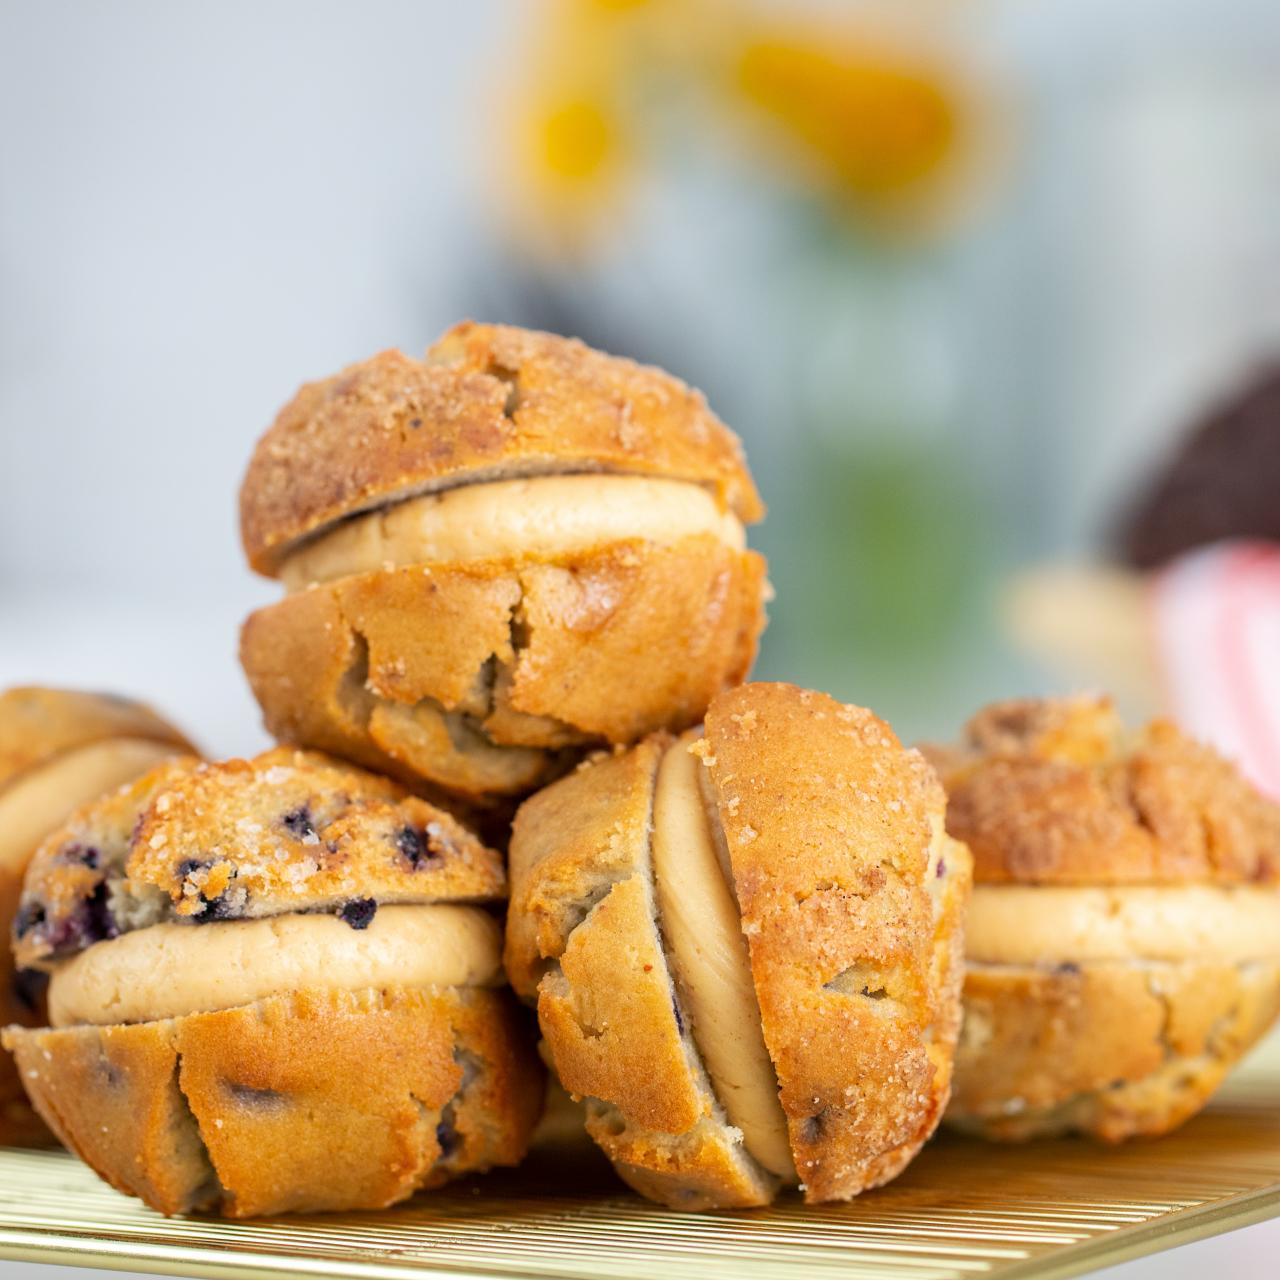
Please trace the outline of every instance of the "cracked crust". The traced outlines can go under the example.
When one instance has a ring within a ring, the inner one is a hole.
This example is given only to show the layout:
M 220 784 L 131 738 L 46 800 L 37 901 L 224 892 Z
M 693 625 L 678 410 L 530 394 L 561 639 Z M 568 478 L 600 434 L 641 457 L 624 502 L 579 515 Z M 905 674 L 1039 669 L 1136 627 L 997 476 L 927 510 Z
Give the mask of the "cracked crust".
M 965 1023 L 957 1053 L 955 1092 L 947 1123 L 995 1140 L 1012 1141 L 1078 1132 L 1109 1142 L 1166 1134 L 1199 1111 L 1242 1055 L 1262 1036 L 1280 1011 L 1280 958 L 1241 964 L 1189 962 L 1121 961 L 1047 968 L 970 965 L 965 982 Z
M 574 1097 L 587 1099 L 587 1129 L 628 1184 L 641 1193 L 675 1208 L 746 1207 L 770 1203 L 778 1182 L 747 1154 L 718 1104 L 683 1019 L 657 925 L 649 841 L 654 784 L 658 762 L 672 739 L 660 734 L 628 752 L 598 757 L 526 801 L 517 815 L 510 847 L 512 891 L 505 956 L 508 975 L 517 993 L 537 1003 L 539 1022 L 557 1078 Z
M 241 660 L 271 732 L 281 740 L 329 749 L 368 766 L 479 803 L 495 795 L 522 795 L 562 774 L 588 743 L 631 742 L 651 731 L 697 723 L 713 694 L 746 678 L 763 624 L 764 562 L 756 553 L 738 551 L 709 536 L 695 536 L 668 547 L 645 542 L 620 542 L 547 561 L 493 561 L 454 566 L 414 566 L 381 570 L 314 587 L 253 613 L 241 634 Z
M 11 688 L 0 694 L 0 788 L 6 785 L 26 771 L 66 751 L 111 738 L 132 738 L 168 743 L 187 751 L 195 751 L 182 733 L 141 702 L 111 694 L 32 686 Z
M 351 992 L 296 992 L 225 1011 L 130 1025 L 49 1030 L 7 1029 L 3 1043 L 14 1052 L 36 1107 L 61 1139 L 111 1185 L 168 1214 L 215 1208 L 230 1217 L 384 1207 L 468 1172 L 519 1162 L 541 1105 L 542 1073 L 509 994 L 470 988 Z
M 969 883 L 968 855 L 941 832 L 945 799 L 936 777 L 918 752 L 904 750 L 888 725 L 870 712 L 785 684 L 746 685 L 717 699 L 708 714 L 703 754 L 731 861 L 767 1045 L 777 1073 L 797 1168 L 809 1202 L 845 1199 L 896 1177 L 936 1127 L 948 1099 L 962 976 L 962 924 Z
M 0 791 L 35 776 L 40 770 L 77 750 L 118 738 L 172 745 L 177 750 L 194 750 L 180 732 L 148 707 L 134 700 L 110 694 L 32 686 L 11 688 L 0 694 Z M 32 1111 L 10 1057 L 0 1054 L 0 1145 L 35 1145 L 52 1141 L 47 1128 Z M 7 947 L 0 951 L 0 1020 L 32 1026 L 43 1020 L 43 985 L 36 974 L 19 972 Z M 23 877 L 32 848 L 15 848 L 16 860 L 0 864 L 0 926 L 7 934 L 17 912 Z
M 203 764 L 188 759 L 160 766 L 115 795 L 79 811 L 45 841 L 32 859 L 15 925 L 15 950 L 20 964 L 39 967 L 123 931 L 168 919 L 191 922 L 268 916 L 297 910 L 338 910 L 355 898 L 381 902 L 492 901 L 505 895 L 502 860 L 448 814 L 391 782 L 314 753 L 278 748 L 252 759 Z
M 333 377 L 304 385 L 258 443 L 241 488 L 241 533 L 251 566 L 270 577 L 295 545 L 346 517 L 412 496 L 468 483 L 530 475 L 599 471 L 680 479 L 708 487 L 746 523 L 764 514 L 737 438 L 711 412 L 700 394 L 665 372 L 590 349 L 577 340 L 516 328 L 465 322 L 448 331 L 420 361 L 391 350 L 350 366 Z
M 712 702 L 701 752 L 706 782 L 725 836 L 768 1049 L 776 1071 L 796 1165 L 810 1201 L 843 1199 L 897 1175 L 932 1131 L 946 1102 L 959 1013 L 962 920 L 969 880 L 968 854 L 942 833 L 943 798 L 935 778 L 918 753 L 904 751 L 884 724 L 869 713 L 786 685 L 747 685 Z M 769 1203 L 779 1184 L 744 1151 L 739 1133 L 727 1127 L 673 986 L 656 918 L 649 844 L 655 771 L 671 740 L 662 735 L 624 754 L 598 757 L 526 802 L 517 816 L 511 847 L 512 894 L 505 960 L 514 988 L 538 1003 L 540 1023 L 557 1070 L 570 1093 L 588 1097 L 588 1128 L 632 1186 L 667 1205 L 688 1209 Z
M 929 748 L 949 795 L 947 825 L 952 834 L 970 845 L 978 883 L 1111 884 L 1205 882 L 1230 884 L 1280 881 L 1280 807 L 1264 799 L 1231 764 L 1160 719 L 1127 736 L 1109 699 L 1083 698 L 1018 700 L 990 705 L 971 720 L 960 748 Z

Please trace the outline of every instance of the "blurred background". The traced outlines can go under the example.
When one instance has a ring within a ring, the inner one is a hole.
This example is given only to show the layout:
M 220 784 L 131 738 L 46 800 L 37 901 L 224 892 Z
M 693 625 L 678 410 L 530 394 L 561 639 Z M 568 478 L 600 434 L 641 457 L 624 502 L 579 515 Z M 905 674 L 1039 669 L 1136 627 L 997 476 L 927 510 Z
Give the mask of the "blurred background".
M 771 513 L 753 540 L 770 558 L 777 594 L 757 673 L 824 688 L 883 712 L 906 738 L 949 735 L 982 700 L 1079 682 L 1011 603 L 1011 584 L 1057 561 L 1120 564 L 1119 525 L 1182 434 L 1280 348 L 1280 7 L 1271 0 L 918 0 L 876 4 L 681 0 L 478 0 L 452 5 L 390 0 L 224 0 L 216 5 L 133 0 L 0 0 L 0 685 L 32 681 L 121 689 L 153 698 L 213 753 L 249 752 L 266 740 L 234 657 L 238 620 L 278 593 L 243 567 L 236 526 L 235 491 L 254 440 L 300 383 L 391 345 L 416 353 L 462 316 L 545 327 L 666 367 L 699 386 L 744 439 Z M 1273 1274 L 1275 1224 L 1217 1246 L 1230 1274 Z M 1132 1275 L 1203 1275 L 1208 1244 Z M 1060 598 L 1055 635 L 1071 630 L 1062 612 L 1110 618 L 1089 594 Z
M 1003 0 L 869 4 L 748 3 L 740 0 L 540 0 L 536 3 L 172 3 L 0 2 L 0 683 L 33 679 L 119 687 L 155 697 L 215 752 L 248 751 L 262 736 L 233 656 L 238 619 L 277 593 L 242 566 L 235 522 L 235 490 L 253 441 L 300 382 L 391 345 L 414 353 L 463 315 L 547 327 L 667 367 L 699 386 L 746 442 L 771 513 L 754 540 L 770 557 L 777 596 L 758 669 L 876 706 L 908 737 L 949 734 L 981 699 L 1070 682 L 1011 639 L 1002 604 L 1010 573 L 1053 559 L 1108 555 L 1116 519 L 1179 433 L 1278 345 L 1280 308 L 1280 9 L 1270 0 Z

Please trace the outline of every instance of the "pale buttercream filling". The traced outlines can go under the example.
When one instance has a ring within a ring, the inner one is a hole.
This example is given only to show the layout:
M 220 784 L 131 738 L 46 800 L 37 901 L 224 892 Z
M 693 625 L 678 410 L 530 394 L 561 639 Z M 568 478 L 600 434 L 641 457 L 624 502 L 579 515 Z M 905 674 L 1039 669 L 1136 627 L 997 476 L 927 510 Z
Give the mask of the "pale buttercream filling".
M 0 793 L 0 867 L 20 871 L 37 846 L 81 805 L 91 802 L 138 777 L 165 760 L 184 753 L 179 747 L 142 738 L 111 738 L 65 752 L 19 776 Z
M 160 923 L 92 946 L 55 968 L 48 990 L 50 1023 L 56 1027 L 84 1024 L 100 1025 L 149 1021 L 247 1005 L 275 994 L 306 989 L 348 990 L 502 985 L 501 928 L 495 919 L 481 908 L 450 904 L 381 906 L 365 929 L 355 929 L 336 914 L 290 914 L 255 920 L 214 922 L 206 925 Z
M 499 558 L 551 557 L 628 539 L 641 539 L 667 546 L 689 536 L 710 535 L 738 550 L 746 544 L 743 525 L 732 513 L 722 510 L 713 494 L 694 483 L 629 476 L 585 474 L 527 478 L 469 485 L 410 499 L 347 521 L 290 554 L 278 574 L 288 590 L 389 567 L 436 563 L 463 563 Z
M 966 951 L 969 963 L 1031 966 L 1123 960 L 1237 962 L 1280 956 L 1280 890 L 1255 886 L 1217 886 L 1209 885 L 1074 887 L 1006 885 L 979 885 L 974 888 L 967 924 Z
M 740 1130 L 746 1151 L 763 1167 L 792 1182 L 796 1176 L 776 1075 L 763 1036 L 761 1018 L 738 906 L 722 869 L 699 784 L 700 761 L 688 749 L 695 739 L 688 735 L 665 753 L 658 770 L 654 799 L 652 846 L 653 867 L 663 934 L 682 1000 L 690 1018 L 692 1036 L 717 1097 L 731 1125 Z

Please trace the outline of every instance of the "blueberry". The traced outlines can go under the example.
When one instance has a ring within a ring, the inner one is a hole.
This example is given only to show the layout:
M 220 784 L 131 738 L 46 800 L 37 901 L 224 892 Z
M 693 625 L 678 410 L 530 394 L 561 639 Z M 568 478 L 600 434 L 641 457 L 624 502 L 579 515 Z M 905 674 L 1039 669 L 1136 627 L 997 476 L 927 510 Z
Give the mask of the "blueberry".
M 312 816 L 308 805 L 304 804 L 284 815 L 281 819 L 281 823 L 295 839 L 304 840 L 317 835 L 312 820 Z
M 61 856 L 65 861 L 79 864 L 95 870 L 99 866 L 100 858 L 99 851 L 94 847 L 82 845 L 76 841 L 63 847 L 61 851 Z
M 118 936 L 119 930 L 108 903 L 108 890 L 105 881 L 100 881 L 90 896 L 85 898 L 66 916 L 50 922 L 46 931 L 48 945 L 54 954 L 63 954 L 70 951 L 82 950 L 100 941 L 112 939 Z M 20 910 L 17 927 L 29 927 Z M 44 918 L 43 908 L 36 906 L 40 918 L 35 923 L 40 923 Z
M 213 898 L 207 897 L 202 890 L 199 894 L 200 901 L 205 904 L 206 910 L 193 917 L 193 922 L 199 924 L 238 917 L 239 913 L 226 896 L 226 892 Z M 175 873 L 181 882 L 193 877 L 195 873 L 208 869 L 213 865 L 213 861 L 190 858 L 180 861 L 175 868 Z M 230 872 L 230 878 L 234 879 L 238 871 L 233 867 Z
M 14 925 L 14 933 L 16 938 L 21 939 L 34 928 L 46 921 L 46 912 L 43 904 L 37 901 L 29 900 L 21 904 L 15 918 Z
M 348 901 L 340 910 L 338 914 L 343 921 L 355 930 L 364 930 L 370 925 L 377 911 L 377 904 L 375 900 L 370 898 L 360 898 Z
M 440 1149 L 441 1154 L 440 1158 L 448 1158 L 456 1152 L 461 1144 L 459 1136 L 451 1119 L 445 1118 L 437 1125 L 436 1136 Z
M 200 923 L 236 918 L 239 914 L 225 895 L 221 895 L 212 899 L 203 898 L 202 894 L 202 899 L 206 904 L 206 911 L 196 918 Z
M 99 941 L 112 939 L 118 936 L 119 930 L 108 903 L 108 889 L 105 881 L 100 881 L 96 887 L 92 896 L 86 900 L 83 908 L 84 922 L 82 926 L 83 947 Z
M 399 854 L 405 858 L 415 870 L 437 858 L 430 848 L 426 834 L 422 829 L 406 825 L 399 830 L 394 837 L 394 842 Z

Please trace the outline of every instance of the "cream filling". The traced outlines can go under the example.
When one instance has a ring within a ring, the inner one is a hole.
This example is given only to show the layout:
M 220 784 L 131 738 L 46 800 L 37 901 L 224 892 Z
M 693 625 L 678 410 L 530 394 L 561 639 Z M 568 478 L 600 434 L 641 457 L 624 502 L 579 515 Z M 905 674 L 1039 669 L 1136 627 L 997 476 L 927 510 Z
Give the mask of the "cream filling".
M 1029 965 L 1122 960 L 1178 961 L 1189 959 L 1234 962 L 1280 956 L 1280 891 L 1272 888 L 1196 885 L 1168 886 L 1080 887 L 975 885 L 968 917 L 966 951 L 970 963 Z
M 699 785 L 699 760 L 687 750 L 694 739 L 688 734 L 664 755 L 658 771 L 654 798 L 652 859 L 663 932 L 691 1024 L 693 1038 L 718 1098 L 731 1124 L 741 1131 L 746 1150 L 769 1171 L 794 1183 L 796 1176 L 776 1075 L 763 1038 L 761 1018 L 738 908 L 718 859 Z
M 70 750 L 24 774 L 0 792 L 0 867 L 19 872 L 40 842 L 65 821 L 75 809 L 124 785 L 163 761 L 183 753 L 181 748 L 144 739 L 112 738 Z
M 407 500 L 346 522 L 287 557 L 278 574 L 288 590 L 387 567 L 431 563 L 456 563 L 514 556 L 552 556 L 637 537 L 668 546 L 686 536 L 709 534 L 740 550 L 746 543 L 741 521 L 719 508 L 713 494 L 693 483 L 638 477 L 589 474 L 529 478 L 469 485 Z
M 305 989 L 356 990 L 385 987 L 494 986 L 501 984 L 501 928 L 493 917 L 477 907 L 436 904 L 381 906 L 366 929 L 356 930 L 335 914 L 291 914 L 257 920 L 216 922 L 205 925 L 161 923 L 91 946 L 55 970 L 48 991 L 50 1023 L 56 1027 L 89 1023 L 97 1025 L 149 1021 L 246 1005 L 277 993 Z

